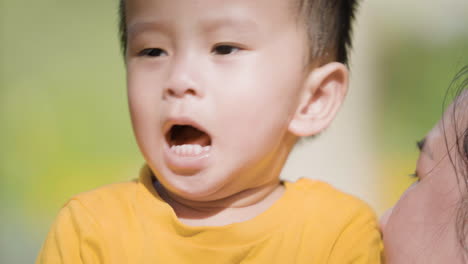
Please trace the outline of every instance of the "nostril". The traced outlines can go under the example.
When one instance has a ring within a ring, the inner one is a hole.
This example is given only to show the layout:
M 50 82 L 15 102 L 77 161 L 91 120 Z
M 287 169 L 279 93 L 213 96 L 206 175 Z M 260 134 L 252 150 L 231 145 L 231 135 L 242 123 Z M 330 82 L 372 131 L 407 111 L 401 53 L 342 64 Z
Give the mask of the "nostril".
M 192 96 L 196 95 L 196 93 L 194 89 L 188 89 L 186 92 L 186 94 L 192 95 Z
M 177 89 L 169 88 L 168 90 L 167 88 L 166 94 L 171 97 L 182 97 L 185 95 L 187 95 L 196 96 L 197 94 L 196 90 L 191 88 L 181 89 Z

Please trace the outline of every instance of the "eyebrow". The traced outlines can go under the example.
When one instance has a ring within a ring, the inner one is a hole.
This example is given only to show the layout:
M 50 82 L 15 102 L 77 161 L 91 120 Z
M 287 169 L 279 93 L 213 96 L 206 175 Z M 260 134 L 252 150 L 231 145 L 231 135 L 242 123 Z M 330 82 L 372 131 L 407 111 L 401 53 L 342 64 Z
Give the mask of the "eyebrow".
M 154 31 L 169 32 L 170 30 L 170 24 L 166 22 L 162 21 L 138 21 L 133 23 L 129 23 L 127 27 L 128 37 L 133 36 L 146 31 Z
M 215 31 L 221 28 L 228 28 L 232 27 L 233 28 L 240 29 L 243 31 L 254 31 L 258 30 L 258 25 L 255 20 L 249 19 L 238 18 L 228 17 L 221 17 L 223 18 L 218 18 L 206 20 L 207 21 L 202 22 L 202 26 L 204 31 L 209 32 Z
M 223 17 L 219 18 L 209 19 L 200 22 L 202 31 L 205 32 L 213 32 L 222 28 L 234 28 L 238 31 L 243 32 L 258 32 L 258 24 L 254 21 L 256 20 L 239 18 L 227 17 Z M 135 35 L 142 32 L 149 31 L 161 31 L 166 33 L 171 31 L 173 29 L 171 23 L 167 20 L 151 20 L 149 21 L 138 21 L 128 24 L 127 28 L 129 37 L 131 35 Z

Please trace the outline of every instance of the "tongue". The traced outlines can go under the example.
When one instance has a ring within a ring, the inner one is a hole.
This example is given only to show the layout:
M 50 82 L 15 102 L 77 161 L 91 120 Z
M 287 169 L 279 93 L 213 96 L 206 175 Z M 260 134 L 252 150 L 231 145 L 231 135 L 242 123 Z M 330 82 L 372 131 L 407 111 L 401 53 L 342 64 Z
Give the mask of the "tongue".
M 206 146 L 210 145 L 210 137 L 205 133 L 191 126 L 182 126 L 174 129 L 172 136 L 172 140 L 174 145 L 193 144 L 197 144 L 202 146 Z

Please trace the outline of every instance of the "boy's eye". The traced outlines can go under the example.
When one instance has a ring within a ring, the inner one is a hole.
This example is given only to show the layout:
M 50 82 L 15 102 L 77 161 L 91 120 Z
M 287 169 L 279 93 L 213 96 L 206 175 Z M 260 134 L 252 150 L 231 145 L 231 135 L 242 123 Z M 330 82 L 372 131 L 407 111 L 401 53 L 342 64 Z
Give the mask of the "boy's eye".
M 227 55 L 232 54 L 241 50 L 241 48 L 230 45 L 224 44 L 222 45 L 218 45 L 213 48 L 212 53 L 214 53 L 216 55 Z
M 141 56 L 157 57 L 166 56 L 168 55 L 167 52 L 159 48 L 148 48 L 141 51 L 140 51 L 138 55 Z

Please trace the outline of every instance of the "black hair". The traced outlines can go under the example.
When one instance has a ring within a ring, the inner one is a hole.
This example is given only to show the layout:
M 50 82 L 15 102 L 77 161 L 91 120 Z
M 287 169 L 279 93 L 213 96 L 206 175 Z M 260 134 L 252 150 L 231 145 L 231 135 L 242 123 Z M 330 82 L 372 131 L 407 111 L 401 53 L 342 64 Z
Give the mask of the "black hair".
M 355 15 L 358 4 L 358 0 L 293 0 L 298 1 L 300 14 L 306 26 L 310 45 L 309 54 L 309 63 L 314 60 L 322 58 L 326 60 L 332 60 L 347 64 L 349 59 L 349 52 L 352 46 L 352 23 L 355 19 Z M 125 54 L 127 47 L 126 7 L 125 0 L 119 0 L 119 32 L 122 51 Z
M 456 138 L 455 143 L 456 150 L 458 154 L 457 156 L 452 156 L 451 154 L 446 132 L 445 119 L 442 120 L 445 140 L 449 158 L 454 168 L 457 180 L 459 184 L 461 193 L 461 198 L 458 204 L 458 208 L 456 218 L 456 226 L 458 241 L 467 254 L 468 252 L 468 117 L 464 117 L 468 114 L 468 93 L 464 93 L 464 91 L 468 90 L 468 65 L 465 65 L 455 76 L 446 92 L 444 103 L 444 108 L 448 101 L 447 99 L 453 96 L 453 106 L 451 114 L 451 123 L 454 127 L 455 135 Z
M 301 17 L 306 25 L 309 41 L 310 49 L 310 56 L 309 61 L 325 57 L 325 61 L 330 59 L 328 58 L 331 54 L 332 59 L 341 63 L 348 64 L 349 58 L 349 52 L 352 47 L 352 26 L 358 6 L 358 0 L 299 0 L 299 10 L 302 15 Z
M 127 47 L 127 34 L 126 15 L 126 7 L 125 0 L 119 0 L 119 7 L 118 11 L 119 17 L 119 36 L 121 49 L 124 56 L 125 58 L 125 55 Z

